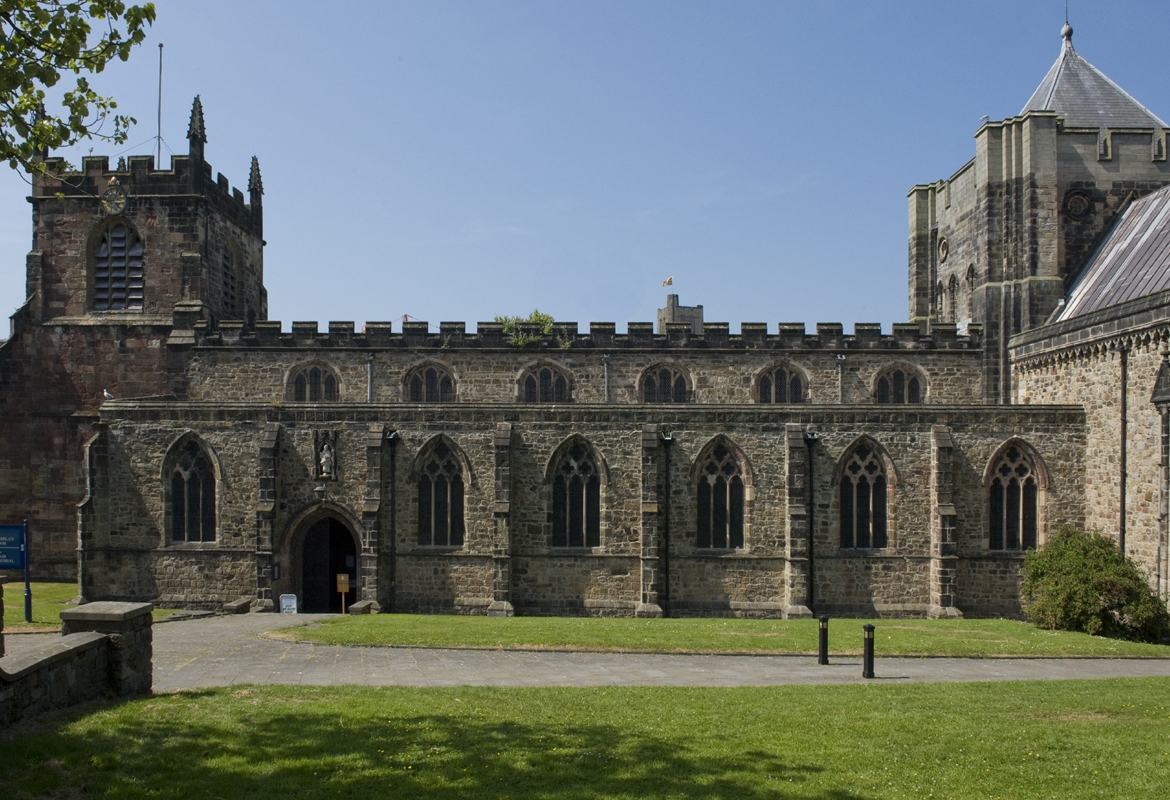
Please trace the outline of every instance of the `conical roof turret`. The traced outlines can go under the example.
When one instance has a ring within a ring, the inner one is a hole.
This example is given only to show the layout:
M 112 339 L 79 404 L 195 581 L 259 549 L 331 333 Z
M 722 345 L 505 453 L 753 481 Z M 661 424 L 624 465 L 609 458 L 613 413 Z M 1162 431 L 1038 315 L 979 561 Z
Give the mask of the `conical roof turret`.
M 1065 127 L 1084 128 L 1166 128 L 1164 122 L 1075 51 L 1072 42 L 1073 28 L 1066 22 L 1062 29 L 1062 48 L 1058 58 L 1020 113 L 1043 110 L 1056 112 L 1064 121 Z

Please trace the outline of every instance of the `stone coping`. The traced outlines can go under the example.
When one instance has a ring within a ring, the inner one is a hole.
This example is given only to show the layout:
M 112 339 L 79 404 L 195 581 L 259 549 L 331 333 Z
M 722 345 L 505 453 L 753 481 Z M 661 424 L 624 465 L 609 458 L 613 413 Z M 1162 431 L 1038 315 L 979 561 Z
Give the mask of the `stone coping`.
M 76 654 L 103 644 L 109 639 L 106 634 L 94 632 L 80 632 L 44 642 L 17 655 L 0 658 L 0 680 L 14 682 L 42 668 L 59 661 L 70 659 Z
M 1041 326 L 1011 337 L 1007 345 L 1017 360 L 1094 341 L 1122 335 L 1153 326 L 1170 324 L 1170 290 L 1165 290 L 1070 319 Z
M 150 603 L 99 601 L 64 610 L 60 614 L 61 620 L 71 622 L 124 622 L 145 615 L 150 615 L 154 606 Z

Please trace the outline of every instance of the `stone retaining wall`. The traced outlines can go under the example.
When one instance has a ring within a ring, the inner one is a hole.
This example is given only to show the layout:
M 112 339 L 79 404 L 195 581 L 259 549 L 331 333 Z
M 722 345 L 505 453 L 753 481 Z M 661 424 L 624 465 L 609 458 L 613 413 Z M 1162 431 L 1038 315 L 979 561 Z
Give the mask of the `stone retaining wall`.
M 131 696 L 150 693 L 152 684 L 152 621 L 150 604 L 116 603 L 93 603 L 62 612 L 62 637 L 39 645 L 19 655 L 0 657 L 0 728 L 54 709 L 64 708 L 101 697 Z

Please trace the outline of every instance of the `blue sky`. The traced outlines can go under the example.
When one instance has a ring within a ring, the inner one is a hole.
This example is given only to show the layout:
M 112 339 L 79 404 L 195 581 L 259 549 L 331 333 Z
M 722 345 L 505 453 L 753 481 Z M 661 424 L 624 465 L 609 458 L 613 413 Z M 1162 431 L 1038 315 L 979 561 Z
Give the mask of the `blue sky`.
M 704 303 L 707 321 L 806 322 L 900 321 L 906 318 L 906 193 L 912 185 L 947 177 L 971 158 L 981 115 L 1000 119 L 1017 113 L 1059 53 L 1063 1 L 1032 2 L 437 2 L 238 2 L 162 0 L 150 37 L 127 64 L 116 64 L 93 83 L 139 121 L 125 148 L 93 142 L 94 154 L 150 154 L 154 147 L 158 41 L 165 43 L 162 136 L 170 151 L 184 154 L 191 97 L 201 94 L 206 115 L 208 162 L 244 190 L 251 156 L 259 156 L 265 185 L 265 274 L 272 320 L 366 320 L 478 320 L 540 308 L 562 321 L 651 321 L 665 298 L 668 275 L 683 304 Z M 1164 64 L 1167 11 L 1160 3 L 1072 0 L 1071 17 L 1078 51 L 1158 115 L 1170 119 L 1170 82 Z M 0 177 L 0 302 L 8 314 L 22 302 L 31 217 L 21 176 L 4 169 Z M 64 156 L 78 163 L 90 145 Z

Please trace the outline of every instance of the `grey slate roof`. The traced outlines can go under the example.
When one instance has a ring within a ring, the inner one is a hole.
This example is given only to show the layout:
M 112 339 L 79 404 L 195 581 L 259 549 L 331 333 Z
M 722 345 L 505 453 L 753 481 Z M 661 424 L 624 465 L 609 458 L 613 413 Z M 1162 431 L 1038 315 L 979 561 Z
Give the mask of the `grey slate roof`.
M 1170 185 L 1130 204 L 1084 268 L 1071 289 L 1065 304 L 1056 321 L 1062 321 L 1170 288 Z
M 1060 55 L 1020 113 L 1039 110 L 1051 110 L 1063 119 L 1066 127 L 1100 128 L 1166 128 L 1165 123 L 1076 52 L 1072 44 L 1072 28 L 1066 23 L 1062 32 L 1063 43 Z

